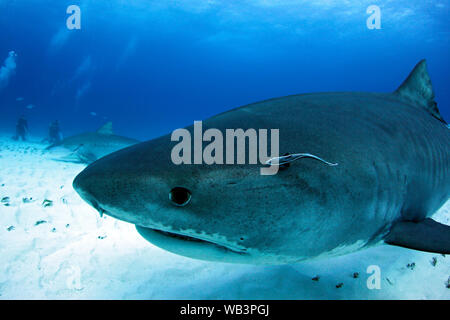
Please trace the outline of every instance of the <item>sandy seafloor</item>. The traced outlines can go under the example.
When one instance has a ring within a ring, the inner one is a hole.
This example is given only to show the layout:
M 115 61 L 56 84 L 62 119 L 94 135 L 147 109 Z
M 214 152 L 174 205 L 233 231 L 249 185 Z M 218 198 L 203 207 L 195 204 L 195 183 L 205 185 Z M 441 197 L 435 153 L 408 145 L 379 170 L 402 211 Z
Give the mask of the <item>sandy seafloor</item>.
M 386 245 L 331 259 L 283 266 L 258 266 L 205 262 L 178 256 L 157 248 L 140 237 L 132 225 L 106 216 L 100 218 L 97 212 L 82 200 L 72 188 L 72 180 L 84 165 L 51 160 L 56 156 L 43 151 L 45 145 L 31 142 L 15 142 L 6 136 L 0 136 L 0 198 L 10 197 L 0 204 L 0 299 L 7 299 L 450 299 L 450 290 L 446 285 L 450 275 L 450 257 L 437 254 L 424 253 Z M 381 272 L 381 290 L 369 290 L 366 284 L 369 274 L 365 272 L 369 265 L 379 265 Z M 432 218 L 450 225 L 450 201 Z M 43 206 L 45 199 L 53 201 L 51 206 Z M 318 282 L 311 279 L 316 276 L 320 276 Z M 356 272 L 360 274 L 356 279 L 352 275 Z

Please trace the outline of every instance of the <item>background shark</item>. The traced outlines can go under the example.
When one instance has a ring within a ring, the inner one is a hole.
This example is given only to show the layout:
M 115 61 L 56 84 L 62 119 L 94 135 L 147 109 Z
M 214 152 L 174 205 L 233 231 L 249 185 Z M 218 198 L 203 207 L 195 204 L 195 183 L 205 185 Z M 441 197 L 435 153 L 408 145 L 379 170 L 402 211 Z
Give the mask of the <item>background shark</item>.
M 75 162 L 90 163 L 106 155 L 118 150 L 137 143 L 140 142 L 134 139 L 116 135 L 113 132 L 112 127 L 112 123 L 108 122 L 95 132 L 88 132 L 72 136 L 64 139 L 59 143 L 53 144 L 45 149 L 48 150 L 58 147 L 62 147 L 70 151 L 70 154 L 59 159 L 59 160 Z
M 100 212 L 134 224 L 142 236 L 159 247 L 178 254 L 199 259 L 239 263 L 266 264 L 282 264 L 346 254 L 385 242 L 419 250 L 450 253 L 450 228 L 428 218 L 449 199 L 450 182 L 449 169 L 450 132 L 434 101 L 434 94 L 425 61 L 421 61 L 401 86 L 393 93 L 320 93 L 289 96 L 250 104 L 213 117 L 203 122 L 204 129 L 215 128 L 223 131 L 227 128 L 280 129 L 280 153 L 310 153 L 339 164 L 331 167 L 311 158 L 300 159 L 275 175 L 261 176 L 257 165 L 174 165 L 169 155 L 174 144 L 168 135 L 115 152 L 93 163 L 77 176 L 73 184 L 80 196 Z

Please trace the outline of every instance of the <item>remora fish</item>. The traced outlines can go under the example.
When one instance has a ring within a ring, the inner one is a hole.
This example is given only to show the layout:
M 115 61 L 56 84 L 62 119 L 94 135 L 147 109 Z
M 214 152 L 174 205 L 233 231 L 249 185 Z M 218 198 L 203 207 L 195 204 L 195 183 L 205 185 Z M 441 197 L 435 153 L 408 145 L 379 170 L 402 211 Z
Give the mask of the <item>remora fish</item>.
M 308 259 L 346 254 L 384 242 L 419 250 L 450 254 L 450 227 L 428 218 L 448 200 L 450 187 L 449 165 L 450 133 L 436 105 L 425 61 L 421 61 L 398 89 L 392 93 L 319 93 L 288 96 L 247 105 L 213 117 L 203 122 L 204 128 L 217 128 L 223 132 L 227 128 L 280 128 L 280 154 L 308 153 L 337 164 L 332 166 L 309 157 L 298 159 L 275 175 L 259 175 L 260 165 L 174 165 L 169 155 L 174 144 L 168 135 L 130 147 L 107 156 L 93 163 L 77 176 L 73 184 L 80 196 L 101 212 L 136 225 L 140 234 L 155 245 L 177 254 L 199 259 L 239 263 L 270 264 L 292 263 Z
M 106 155 L 139 142 L 137 140 L 121 136 L 115 135 L 112 129 L 112 123 L 108 122 L 95 132 L 88 132 L 72 136 L 64 139 L 60 143 L 53 144 L 45 149 L 48 150 L 58 147 L 62 147 L 70 151 L 70 154 L 58 160 L 75 162 L 90 163 Z

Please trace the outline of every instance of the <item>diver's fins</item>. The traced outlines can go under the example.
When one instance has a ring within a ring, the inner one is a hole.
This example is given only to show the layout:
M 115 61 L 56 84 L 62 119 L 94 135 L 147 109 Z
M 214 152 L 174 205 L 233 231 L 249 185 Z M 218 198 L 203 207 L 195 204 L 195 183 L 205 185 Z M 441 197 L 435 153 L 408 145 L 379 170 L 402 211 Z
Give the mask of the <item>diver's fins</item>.
M 391 228 L 390 232 L 385 239 L 386 243 L 417 250 L 445 254 L 450 254 L 450 226 L 439 223 L 429 218 L 428 218 L 420 222 L 402 221 L 397 223 Z

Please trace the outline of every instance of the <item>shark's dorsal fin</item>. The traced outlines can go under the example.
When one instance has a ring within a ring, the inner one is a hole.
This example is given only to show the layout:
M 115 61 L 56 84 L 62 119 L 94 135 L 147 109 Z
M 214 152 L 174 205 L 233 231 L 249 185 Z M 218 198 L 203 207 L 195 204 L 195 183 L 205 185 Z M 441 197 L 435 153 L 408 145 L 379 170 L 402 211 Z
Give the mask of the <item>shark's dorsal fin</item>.
M 101 127 L 97 130 L 97 133 L 107 135 L 112 135 L 113 133 L 112 122 L 107 122 L 106 124 Z
M 430 77 L 427 70 L 426 61 L 422 59 L 414 68 L 407 78 L 402 84 L 394 93 L 404 100 L 415 105 L 423 108 L 436 118 L 445 123 L 437 107 L 437 104 L 434 100 L 434 93 Z

